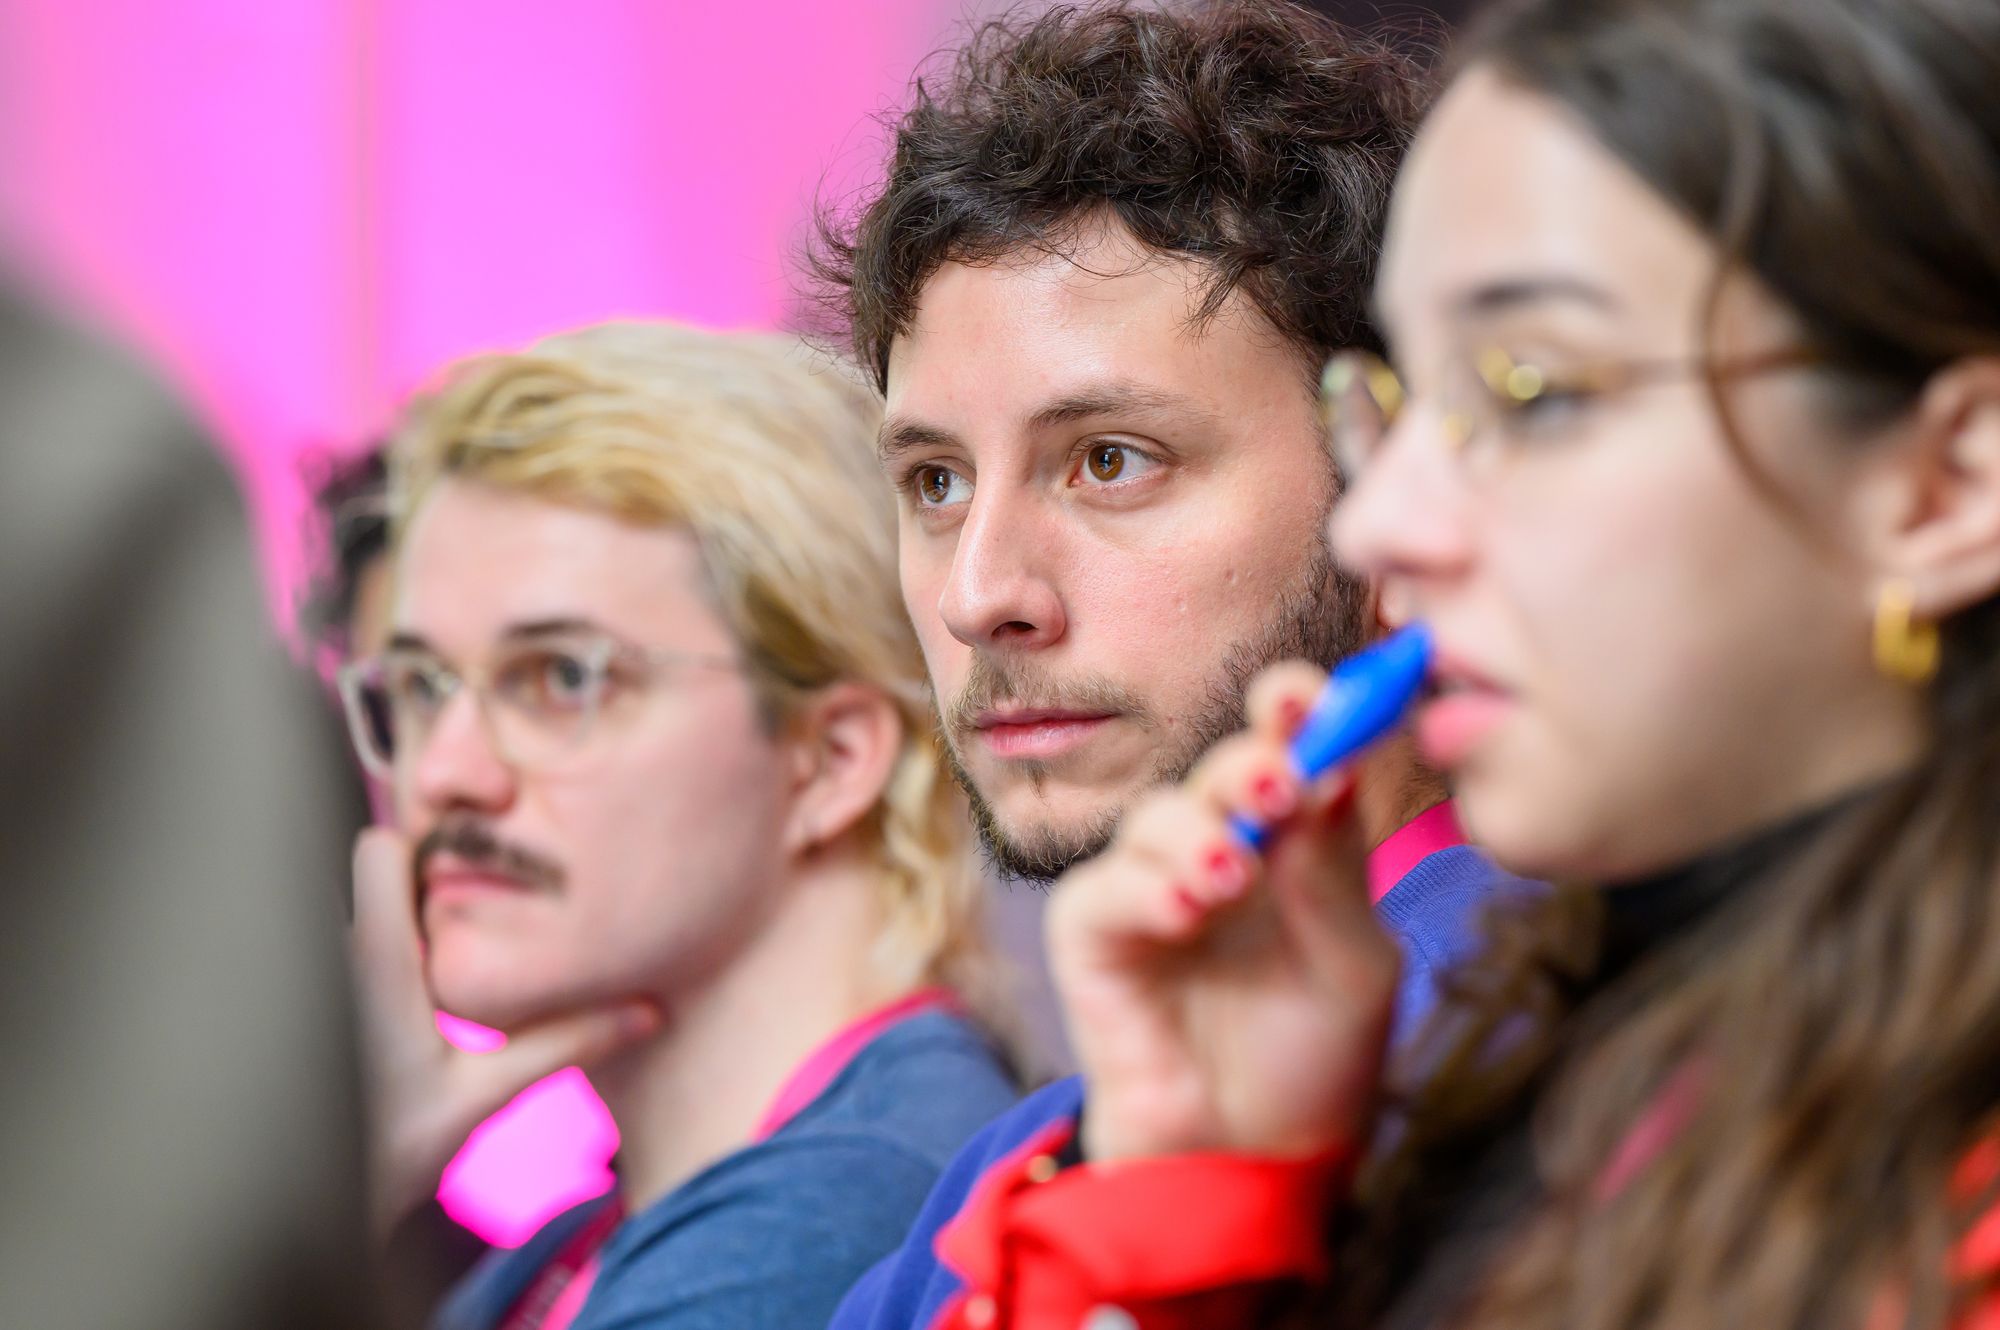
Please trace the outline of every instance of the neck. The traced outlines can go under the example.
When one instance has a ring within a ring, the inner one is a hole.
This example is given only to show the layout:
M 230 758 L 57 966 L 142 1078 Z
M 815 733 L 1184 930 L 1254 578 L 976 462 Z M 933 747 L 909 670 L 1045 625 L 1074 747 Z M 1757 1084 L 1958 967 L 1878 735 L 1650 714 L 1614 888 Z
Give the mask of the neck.
M 1418 756 L 1414 739 L 1406 733 L 1397 733 L 1368 751 L 1357 763 L 1358 784 L 1355 813 L 1368 848 L 1376 848 L 1421 814 L 1449 797 L 1443 778 L 1422 763 Z
M 800 1063 L 844 1026 L 909 990 L 877 975 L 869 961 L 882 925 L 876 869 L 844 843 L 821 849 L 774 893 L 778 904 L 739 953 L 693 991 L 660 993 L 666 1021 L 654 1039 L 591 1071 L 591 1079 L 620 1129 L 619 1187 L 626 1211 L 637 1214 L 714 1160 L 748 1143 L 756 1125 Z

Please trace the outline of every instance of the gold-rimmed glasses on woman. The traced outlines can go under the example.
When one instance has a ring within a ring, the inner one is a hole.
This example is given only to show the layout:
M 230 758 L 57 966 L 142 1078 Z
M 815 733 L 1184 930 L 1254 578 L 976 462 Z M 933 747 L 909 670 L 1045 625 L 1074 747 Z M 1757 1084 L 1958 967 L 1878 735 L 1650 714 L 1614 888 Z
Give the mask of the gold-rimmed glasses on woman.
M 502 646 L 482 669 L 462 672 L 423 646 L 400 645 L 342 668 L 338 681 L 352 739 L 365 768 L 380 779 L 390 779 L 398 762 L 420 753 L 456 694 L 468 691 L 488 738 L 504 761 L 522 770 L 546 767 L 581 748 L 621 690 L 640 691 L 654 684 L 666 672 L 691 669 L 739 670 L 743 663 L 725 655 L 641 648 L 597 632 L 563 632 L 525 637 Z
M 1463 360 L 1445 377 L 1436 401 L 1443 435 L 1465 466 L 1473 465 L 1468 455 L 1513 440 L 1527 440 L 1535 429 L 1555 426 L 1568 411 L 1592 401 L 1648 386 L 1693 378 L 1721 382 L 1816 365 L 1822 357 L 1810 348 L 1792 347 L 1721 360 L 1698 357 L 1648 360 L 1605 360 L 1550 366 L 1518 360 L 1501 347 L 1490 346 Z M 1368 469 L 1412 396 L 1394 369 L 1381 356 L 1353 349 L 1330 358 L 1320 380 L 1320 409 L 1339 467 L 1349 485 Z

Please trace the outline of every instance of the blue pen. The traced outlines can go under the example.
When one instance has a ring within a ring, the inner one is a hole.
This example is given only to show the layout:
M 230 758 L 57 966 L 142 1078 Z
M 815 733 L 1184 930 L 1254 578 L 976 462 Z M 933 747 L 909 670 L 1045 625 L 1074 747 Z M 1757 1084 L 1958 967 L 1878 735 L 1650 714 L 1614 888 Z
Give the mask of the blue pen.
M 1432 637 L 1424 624 L 1414 622 L 1371 648 L 1355 654 L 1334 669 L 1313 708 L 1290 743 L 1291 763 L 1302 782 L 1311 782 L 1377 740 L 1400 720 L 1417 696 L 1428 673 L 1433 653 Z M 1242 815 L 1234 815 L 1229 825 L 1242 846 L 1253 851 L 1261 850 L 1269 838 L 1269 828 Z

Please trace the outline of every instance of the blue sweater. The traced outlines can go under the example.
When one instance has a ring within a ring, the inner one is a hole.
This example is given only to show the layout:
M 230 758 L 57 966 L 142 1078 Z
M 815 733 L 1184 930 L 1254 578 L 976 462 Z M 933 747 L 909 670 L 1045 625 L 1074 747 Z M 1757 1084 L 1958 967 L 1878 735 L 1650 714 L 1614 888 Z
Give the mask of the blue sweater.
M 1081 1079 L 1071 1078 L 1043 1087 L 974 1135 L 944 1171 L 899 1248 L 869 1271 L 841 1303 L 830 1330 L 927 1330 L 945 1304 L 962 1288 L 961 1281 L 937 1259 L 932 1245 L 938 1232 L 957 1214 L 984 1173 L 1056 1122 L 1079 1120 L 1084 1100 Z M 1500 892 L 1533 888 L 1499 871 L 1475 849 L 1459 845 L 1432 853 L 1416 863 L 1377 903 L 1378 914 L 1403 943 L 1405 964 L 1397 999 L 1396 1034 L 1400 1040 L 1418 1026 L 1434 1000 L 1436 976 L 1475 947 L 1478 937 L 1478 918 L 1482 904 Z
M 998 1053 L 974 1025 L 955 1015 L 933 1011 L 902 1020 L 867 1044 L 816 1099 L 772 1136 L 723 1157 L 617 1228 L 602 1248 L 599 1274 L 571 1330 L 748 1330 L 752 1327 L 821 1327 L 857 1277 L 901 1240 L 944 1166 L 973 1131 L 1015 1101 L 1018 1090 Z M 559 1215 L 519 1249 L 490 1253 L 449 1295 L 434 1318 L 435 1330 L 492 1330 L 569 1238 L 613 1202 L 601 1197 Z

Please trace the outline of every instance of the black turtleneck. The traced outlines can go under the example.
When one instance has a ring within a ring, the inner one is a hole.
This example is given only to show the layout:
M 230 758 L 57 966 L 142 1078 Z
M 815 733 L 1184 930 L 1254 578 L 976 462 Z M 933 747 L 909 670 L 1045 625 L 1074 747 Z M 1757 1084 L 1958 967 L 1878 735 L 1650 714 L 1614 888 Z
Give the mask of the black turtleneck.
M 1617 990 L 1641 963 L 1686 938 L 1692 946 L 1700 931 L 1734 928 L 1733 918 L 1756 908 L 1755 893 L 1777 868 L 1802 851 L 1852 800 L 1845 799 L 1742 839 L 1669 871 L 1603 888 L 1600 944 L 1594 968 L 1575 985 L 1573 1012 L 1556 1035 L 1555 1054 L 1507 1113 L 1499 1117 L 1466 1168 L 1453 1171 L 1444 1192 L 1422 1199 L 1425 1209 L 1440 1215 L 1421 1256 L 1382 1322 L 1384 1330 L 1428 1330 L 1444 1323 L 1505 1240 L 1516 1231 L 1539 1200 L 1541 1187 L 1532 1156 L 1530 1125 L 1553 1075 L 1589 1027 L 1604 1017 L 1592 1007 L 1630 998 Z

